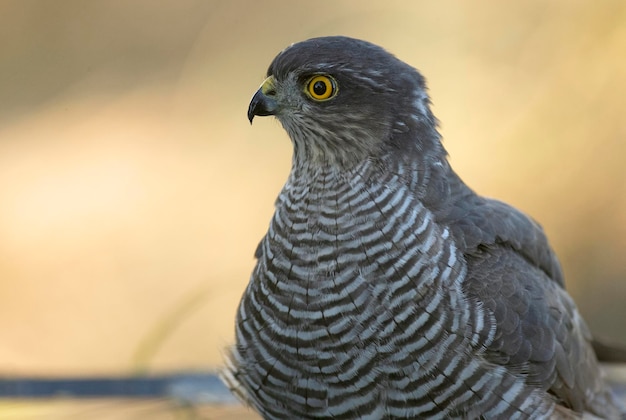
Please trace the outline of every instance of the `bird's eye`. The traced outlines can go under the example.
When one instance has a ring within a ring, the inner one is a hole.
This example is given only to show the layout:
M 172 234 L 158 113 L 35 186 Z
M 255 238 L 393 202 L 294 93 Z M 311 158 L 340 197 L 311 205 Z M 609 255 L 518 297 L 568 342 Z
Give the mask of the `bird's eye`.
M 334 79 L 329 76 L 325 75 L 318 75 L 311 78 L 308 82 L 305 91 L 311 98 L 315 100 L 320 101 L 326 100 L 334 96 L 337 92 L 337 85 Z

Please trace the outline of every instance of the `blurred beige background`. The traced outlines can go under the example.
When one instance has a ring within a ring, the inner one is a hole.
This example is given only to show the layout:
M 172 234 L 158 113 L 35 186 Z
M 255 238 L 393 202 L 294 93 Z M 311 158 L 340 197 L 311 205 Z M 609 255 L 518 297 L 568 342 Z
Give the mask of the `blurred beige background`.
M 0 373 L 53 375 L 213 368 L 220 364 L 222 349 L 232 341 L 234 311 L 254 263 L 252 254 L 270 219 L 275 198 L 289 170 L 291 146 L 278 122 L 259 118 L 251 128 L 245 116 L 249 99 L 262 80 L 272 57 L 288 44 L 314 36 L 340 34 L 363 38 L 380 44 L 425 73 L 453 167 L 478 192 L 507 201 L 532 215 L 544 225 L 563 263 L 568 287 L 594 332 L 626 342 L 626 25 L 626 3 L 620 1 L 537 0 L 522 2 L 476 1 L 295 2 L 281 1 L 74 1 L 5 1 L 0 4 Z

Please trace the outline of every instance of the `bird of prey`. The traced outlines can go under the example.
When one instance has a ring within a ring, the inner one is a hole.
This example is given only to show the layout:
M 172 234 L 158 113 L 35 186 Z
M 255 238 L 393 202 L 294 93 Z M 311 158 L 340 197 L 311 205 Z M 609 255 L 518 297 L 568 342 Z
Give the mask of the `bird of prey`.
M 471 419 L 620 418 L 619 409 L 601 375 L 588 328 L 565 289 L 560 265 L 541 227 L 529 217 L 505 203 L 476 195 L 451 168 L 431 109 L 424 78 L 417 70 L 370 42 L 344 37 L 321 37 L 294 44 L 280 52 L 268 68 L 267 78 L 253 97 L 247 114 L 251 123 L 255 116 L 275 115 L 293 141 L 292 171 L 277 199 L 275 213 L 255 255 L 258 261 L 237 310 L 236 343 L 230 351 L 223 377 L 233 391 L 267 419 L 361 419 L 456 418 Z

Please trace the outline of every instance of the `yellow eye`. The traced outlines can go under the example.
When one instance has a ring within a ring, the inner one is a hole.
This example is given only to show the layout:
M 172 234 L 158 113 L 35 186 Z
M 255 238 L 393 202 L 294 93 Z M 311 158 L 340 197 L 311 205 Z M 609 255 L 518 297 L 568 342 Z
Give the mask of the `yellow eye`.
M 327 100 L 336 94 L 337 90 L 337 86 L 335 80 L 329 76 L 323 75 L 318 75 L 311 78 L 308 82 L 305 92 L 313 99 L 319 101 Z

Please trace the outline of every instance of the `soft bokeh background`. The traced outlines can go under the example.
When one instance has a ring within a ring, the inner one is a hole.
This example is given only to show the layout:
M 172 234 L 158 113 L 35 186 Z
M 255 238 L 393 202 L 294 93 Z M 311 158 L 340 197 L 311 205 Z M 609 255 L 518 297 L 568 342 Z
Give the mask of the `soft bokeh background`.
M 344 34 L 376 42 L 425 73 L 453 166 L 476 191 L 511 203 L 540 220 L 562 260 L 568 287 L 595 334 L 626 342 L 626 2 L 618 1 L 535 0 L 523 2 L 473 1 L 324 1 L 320 2 L 250 1 L 19 1 L 0 2 L 0 372 L 14 374 L 77 374 L 212 368 L 220 365 L 222 349 L 232 341 L 235 308 L 253 266 L 252 254 L 272 214 L 273 201 L 289 171 L 291 144 L 277 121 L 259 118 L 251 128 L 245 116 L 250 97 L 263 79 L 268 63 L 285 45 L 314 36 Z

